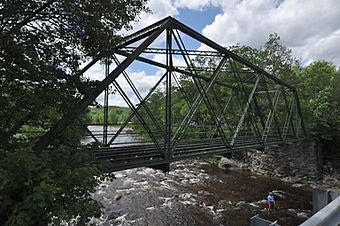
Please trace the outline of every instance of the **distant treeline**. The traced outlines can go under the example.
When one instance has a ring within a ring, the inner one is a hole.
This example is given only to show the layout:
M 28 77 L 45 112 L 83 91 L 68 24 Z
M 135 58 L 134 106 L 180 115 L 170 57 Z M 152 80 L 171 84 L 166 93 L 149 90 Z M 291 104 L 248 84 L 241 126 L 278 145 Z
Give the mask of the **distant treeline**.
M 113 106 L 108 106 L 108 121 L 110 124 L 114 124 L 123 123 L 127 117 L 128 117 L 131 112 L 129 108 L 125 107 Z M 99 106 L 95 107 L 89 107 L 87 113 L 88 123 L 100 124 L 104 122 L 104 107 L 102 106 Z

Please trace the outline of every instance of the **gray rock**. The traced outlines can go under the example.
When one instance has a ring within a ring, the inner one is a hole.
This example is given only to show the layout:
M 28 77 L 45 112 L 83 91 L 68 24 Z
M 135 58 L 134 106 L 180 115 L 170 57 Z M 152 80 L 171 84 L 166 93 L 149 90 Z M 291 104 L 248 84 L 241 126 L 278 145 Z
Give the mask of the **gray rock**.
M 238 201 L 240 202 L 236 203 L 236 206 L 245 205 L 247 203 L 244 201 Z
M 295 209 L 288 209 L 288 211 L 292 213 L 297 214 L 299 212 Z
M 117 201 L 121 199 L 123 197 L 120 195 L 116 195 L 112 198 L 116 201 Z
M 222 157 L 219 162 L 218 165 L 218 167 L 222 169 L 237 168 L 241 168 L 241 164 L 236 161 L 232 159 L 227 159 L 229 158 Z
M 300 218 L 304 219 L 308 219 L 309 217 L 308 213 L 302 212 L 298 213 L 297 212 L 297 217 Z
M 303 187 L 304 185 L 305 184 L 297 183 L 295 184 L 293 184 L 292 187 L 299 188 Z

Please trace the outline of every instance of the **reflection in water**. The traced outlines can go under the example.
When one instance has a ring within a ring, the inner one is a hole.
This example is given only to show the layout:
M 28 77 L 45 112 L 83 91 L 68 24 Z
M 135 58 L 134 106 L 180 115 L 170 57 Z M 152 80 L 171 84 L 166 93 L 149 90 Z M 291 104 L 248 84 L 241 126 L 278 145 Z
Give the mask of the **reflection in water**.
M 99 200 L 104 206 L 105 210 L 101 219 L 93 219 L 97 225 L 129 225 L 133 226 L 144 225 L 154 226 L 173 225 L 196 225 L 200 226 L 213 225 L 249 225 L 249 218 L 258 213 L 261 217 L 271 220 L 277 220 L 280 225 L 296 225 L 304 221 L 311 213 L 311 193 L 310 189 L 295 188 L 288 184 L 275 179 L 263 177 L 239 170 L 225 171 L 201 161 L 197 160 L 175 162 L 171 166 L 171 171 L 166 175 L 159 171 L 148 168 L 140 168 L 121 171 L 115 173 L 116 179 L 112 181 L 103 181 L 93 195 L 94 199 Z M 277 199 L 277 209 L 272 215 L 267 216 L 265 197 L 269 191 L 273 191 Z

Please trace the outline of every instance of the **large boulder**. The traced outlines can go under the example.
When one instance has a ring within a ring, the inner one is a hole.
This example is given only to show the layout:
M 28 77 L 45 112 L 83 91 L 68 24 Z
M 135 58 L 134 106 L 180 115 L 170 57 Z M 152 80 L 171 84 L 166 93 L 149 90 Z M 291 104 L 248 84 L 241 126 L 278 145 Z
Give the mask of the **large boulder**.
M 225 169 L 240 168 L 242 167 L 242 164 L 237 161 L 236 160 L 223 157 L 219 160 L 218 166 L 220 169 L 224 169 L 225 171 Z

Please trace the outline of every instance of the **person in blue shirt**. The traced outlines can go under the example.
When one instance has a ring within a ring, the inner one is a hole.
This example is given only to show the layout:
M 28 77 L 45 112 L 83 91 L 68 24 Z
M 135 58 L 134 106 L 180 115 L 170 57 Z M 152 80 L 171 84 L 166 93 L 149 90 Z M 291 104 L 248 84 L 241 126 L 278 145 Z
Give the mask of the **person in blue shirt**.
M 268 216 L 271 210 L 272 211 L 273 211 L 275 207 L 275 198 L 272 192 L 269 192 L 269 195 L 267 196 L 268 208 Z

